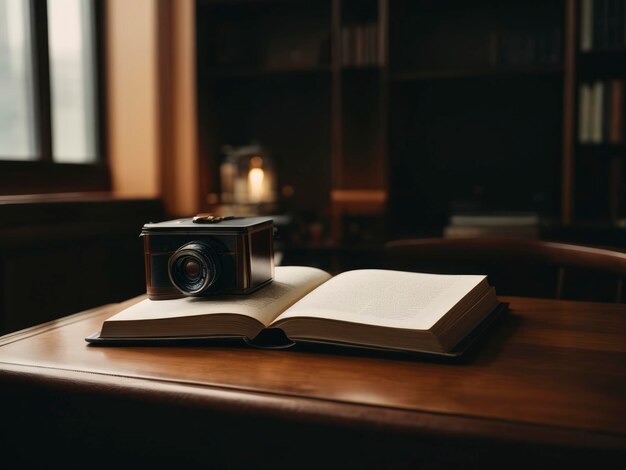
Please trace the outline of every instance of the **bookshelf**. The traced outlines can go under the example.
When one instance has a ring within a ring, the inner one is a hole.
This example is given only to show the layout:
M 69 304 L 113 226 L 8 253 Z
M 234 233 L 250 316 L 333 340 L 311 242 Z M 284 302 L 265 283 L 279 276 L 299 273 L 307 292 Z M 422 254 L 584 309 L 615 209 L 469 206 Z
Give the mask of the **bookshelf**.
M 198 0 L 196 6 L 198 83 L 201 175 L 200 186 L 207 210 L 232 210 L 224 202 L 220 168 L 226 146 L 242 147 L 255 142 L 270 150 L 277 170 L 277 202 L 270 210 L 290 215 L 292 227 L 283 229 L 295 247 L 317 247 L 325 253 L 341 245 L 357 231 L 365 244 L 379 236 L 386 198 L 386 143 L 387 77 L 386 60 L 387 2 L 382 0 L 254 1 L 214 1 Z M 252 211 L 260 208 L 248 206 L 242 209 Z
M 580 0 L 578 4 L 575 41 L 576 46 L 574 80 L 576 87 L 576 104 L 577 128 L 574 133 L 573 157 L 575 173 L 573 179 L 574 190 L 572 199 L 574 216 L 587 223 L 620 225 L 625 217 L 624 194 L 624 179 L 626 175 L 623 162 L 626 151 L 624 136 L 626 127 L 624 116 L 626 105 L 624 88 L 626 77 L 626 2 L 619 0 Z
M 563 2 L 513 1 L 509 2 L 479 1 L 468 2 L 447 0 L 441 2 L 419 1 L 390 2 L 390 92 L 389 109 L 390 217 L 399 237 L 414 234 L 441 235 L 452 215 L 471 212 L 537 212 L 554 217 L 558 212 L 558 179 L 561 152 L 559 136 L 561 132 L 563 75 Z M 406 214 L 420 214 L 418 223 Z
M 294 217 L 290 234 L 298 247 L 317 245 L 327 251 L 333 247 L 366 245 L 397 237 L 441 234 L 451 214 L 475 211 L 534 213 L 563 227 L 594 224 L 615 228 L 624 216 L 624 143 L 615 139 L 594 143 L 580 141 L 581 85 L 599 80 L 623 80 L 626 75 L 626 49 L 617 39 L 625 24 L 613 20 L 602 47 L 581 46 L 584 11 L 590 0 L 516 0 L 501 2 L 494 0 L 315 0 L 197 0 L 198 108 L 202 197 L 208 210 L 223 206 L 219 168 L 225 146 L 244 146 L 257 141 L 271 151 L 277 171 L 276 205 L 271 209 Z M 604 0 L 617 10 L 624 9 L 624 0 Z

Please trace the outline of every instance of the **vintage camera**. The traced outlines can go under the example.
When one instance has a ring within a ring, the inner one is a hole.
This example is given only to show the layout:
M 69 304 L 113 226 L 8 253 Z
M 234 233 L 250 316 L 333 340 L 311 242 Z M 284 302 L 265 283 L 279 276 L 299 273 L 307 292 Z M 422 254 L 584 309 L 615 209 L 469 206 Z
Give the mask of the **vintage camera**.
M 153 300 L 169 299 L 187 296 L 208 296 L 214 294 L 247 294 L 271 282 L 274 276 L 273 219 L 264 217 L 218 217 L 200 213 L 196 217 L 144 224 L 141 234 L 144 244 L 147 296 Z

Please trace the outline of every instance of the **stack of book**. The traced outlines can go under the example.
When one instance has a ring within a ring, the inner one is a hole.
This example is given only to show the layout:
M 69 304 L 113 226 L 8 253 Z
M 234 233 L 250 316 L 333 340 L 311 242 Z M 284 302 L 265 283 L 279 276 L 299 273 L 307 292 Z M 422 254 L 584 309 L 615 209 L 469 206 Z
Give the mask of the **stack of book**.
M 538 214 L 534 213 L 521 213 L 517 214 L 505 213 L 486 214 L 478 213 L 451 214 L 449 223 L 444 229 L 443 235 L 447 238 L 474 237 L 489 236 L 517 237 L 530 238 L 539 238 L 540 234 L 540 218 Z

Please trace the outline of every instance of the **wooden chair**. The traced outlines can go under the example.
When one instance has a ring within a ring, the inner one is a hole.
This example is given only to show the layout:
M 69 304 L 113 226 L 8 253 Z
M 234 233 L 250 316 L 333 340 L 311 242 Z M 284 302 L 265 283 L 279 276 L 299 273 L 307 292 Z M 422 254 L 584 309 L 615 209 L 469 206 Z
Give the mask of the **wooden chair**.
M 487 274 L 499 295 L 513 295 L 613 302 L 622 302 L 624 298 L 624 285 L 623 280 L 626 275 L 626 253 L 615 250 L 522 238 L 482 237 L 478 238 L 420 238 L 389 241 L 384 248 L 385 265 L 389 268 L 421 272 L 444 273 L 466 273 Z

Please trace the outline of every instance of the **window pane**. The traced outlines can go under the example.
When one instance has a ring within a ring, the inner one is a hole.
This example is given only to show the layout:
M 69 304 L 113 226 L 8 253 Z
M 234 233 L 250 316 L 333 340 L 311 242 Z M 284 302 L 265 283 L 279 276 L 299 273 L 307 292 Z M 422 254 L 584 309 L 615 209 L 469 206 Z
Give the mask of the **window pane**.
M 96 134 L 94 52 L 94 35 L 93 2 L 83 0 L 48 0 L 48 20 L 52 118 L 53 160 L 59 162 L 87 163 L 96 161 Z
M 36 158 L 36 152 L 33 97 L 33 71 L 30 20 L 29 2 L 22 0 L 0 0 L 0 159 L 25 160 L 31 160 Z

